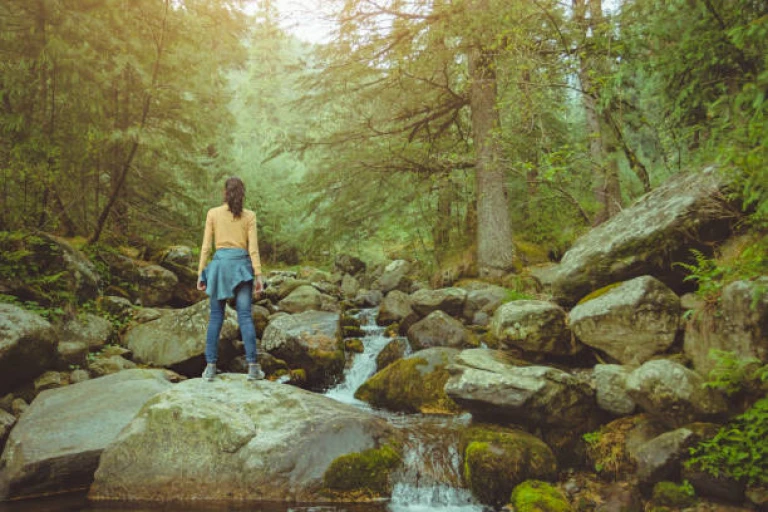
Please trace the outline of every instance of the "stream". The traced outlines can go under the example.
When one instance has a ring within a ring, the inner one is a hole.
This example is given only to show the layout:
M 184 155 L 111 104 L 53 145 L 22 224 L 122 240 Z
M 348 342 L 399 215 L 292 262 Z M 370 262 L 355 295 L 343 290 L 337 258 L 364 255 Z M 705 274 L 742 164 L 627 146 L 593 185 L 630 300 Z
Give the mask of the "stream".
M 365 351 L 355 356 L 345 372 L 343 382 L 324 393 L 330 398 L 363 409 L 381 417 L 406 434 L 404 469 L 393 475 L 394 485 L 391 500 L 384 504 L 354 504 L 326 505 L 271 503 L 182 505 L 178 504 L 158 504 L 142 505 L 122 503 L 89 503 L 84 492 L 16 502 L 0 502 L 0 512 L 244 512 L 464 512 L 481 512 L 485 509 L 473 499 L 469 491 L 460 486 L 460 455 L 457 448 L 460 429 L 470 421 L 468 416 L 438 416 L 397 414 L 372 409 L 368 404 L 354 398 L 354 393 L 376 370 L 376 357 L 391 340 L 375 322 L 376 309 L 365 309 L 358 314 L 365 334 L 362 339 Z

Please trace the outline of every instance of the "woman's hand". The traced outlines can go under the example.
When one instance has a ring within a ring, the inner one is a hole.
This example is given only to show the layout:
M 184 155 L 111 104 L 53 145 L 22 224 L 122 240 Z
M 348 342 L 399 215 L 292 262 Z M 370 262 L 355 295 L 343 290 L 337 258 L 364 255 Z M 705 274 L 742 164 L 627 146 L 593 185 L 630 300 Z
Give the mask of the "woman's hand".
M 261 275 L 257 275 L 254 280 L 253 291 L 253 297 L 257 299 L 259 298 L 264 289 L 263 283 Z
M 207 285 L 198 279 L 197 284 L 197 290 L 202 291 L 206 291 Z

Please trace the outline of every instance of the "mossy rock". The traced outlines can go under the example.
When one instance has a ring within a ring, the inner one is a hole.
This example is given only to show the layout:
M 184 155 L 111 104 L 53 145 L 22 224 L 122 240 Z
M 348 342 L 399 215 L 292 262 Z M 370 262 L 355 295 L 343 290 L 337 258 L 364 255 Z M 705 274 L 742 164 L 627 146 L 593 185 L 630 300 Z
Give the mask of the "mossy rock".
M 458 350 L 443 348 L 431 348 L 419 352 L 408 358 L 396 361 L 377 373 L 357 390 L 355 397 L 376 407 L 399 412 L 414 413 L 456 413 L 461 410 L 456 403 L 446 395 L 444 388 L 449 376 L 446 366 L 451 363 Z
M 328 495 L 337 499 L 352 498 L 356 501 L 367 498 L 376 498 L 390 496 L 392 489 L 391 473 L 398 468 L 401 462 L 401 456 L 397 447 L 388 444 L 381 447 L 344 455 L 337 458 L 330 464 L 323 477 L 324 486 L 327 490 Z
M 571 512 L 573 509 L 563 493 L 558 489 L 552 485 L 546 482 L 535 480 L 528 480 L 515 487 L 510 498 L 510 503 L 514 508 L 515 512 Z
M 377 371 L 380 371 L 397 361 L 402 359 L 410 348 L 407 340 L 402 338 L 395 338 L 386 345 L 379 353 L 376 358 Z
M 593 291 L 578 301 L 578 306 L 589 301 L 597 298 L 605 294 L 615 288 L 624 283 L 622 282 L 616 282 Z
M 601 427 L 598 431 L 589 433 L 583 436 L 586 442 L 586 455 L 594 470 L 602 476 L 616 480 L 629 476 L 635 471 L 636 465 L 626 449 L 628 434 L 646 419 L 642 414 L 615 420 Z
M 655 505 L 662 507 L 681 508 L 685 508 L 693 506 L 698 501 L 694 490 L 691 485 L 686 483 L 682 484 L 678 484 L 674 482 L 663 481 L 657 483 L 653 489 L 652 499 Z
M 462 435 L 460 444 L 464 458 L 463 475 L 465 482 L 473 494 L 481 503 L 496 507 L 504 505 L 509 499 L 512 491 L 516 486 L 529 479 L 549 480 L 555 477 L 557 469 L 556 459 L 551 449 L 537 437 L 522 431 L 489 426 L 478 426 L 467 429 Z
M 340 315 L 340 333 L 343 338 L 359 337 L 363 337 L 365 334 L 358 319 L 353 316 L 348 312 L 346 312 Z
M 345 349 L 347 352 L 358 353 L 364 353 L 364 345 L 362 341 L 358 338 L 353 338 L 345 340 Z

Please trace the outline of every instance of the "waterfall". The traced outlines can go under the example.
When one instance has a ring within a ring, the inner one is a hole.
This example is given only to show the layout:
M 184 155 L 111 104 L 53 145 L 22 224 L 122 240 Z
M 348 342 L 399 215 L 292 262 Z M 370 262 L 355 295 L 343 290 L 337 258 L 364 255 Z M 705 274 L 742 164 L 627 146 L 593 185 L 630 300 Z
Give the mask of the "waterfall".
M 374 411 L 405 433 L 404 461 L 403 469 L 393 475 L 394 487 L 388 507 L 389 512 L 479 512 L 484 509 L 473 498 L 468 490 L 461 487 L 461 459 L 458 449 L 458 439 L 460 431 L 468 422 L 468 416 L 455 417 L 418 415 L 403 415 Z M 375 323 L 376 309 L 361 310 L 358 318 L 365 333 L 363 338 L 364 352 L 355 355 L 351 366 L 346 369 L 343 382 L 328 391 L 325 395 L 336 400 L 370 410 L 370 405 L 354 398 L 355 391 L 376 372 L 376 358 L 381 351 L 392 339 L 384 335 L 384 329 Z

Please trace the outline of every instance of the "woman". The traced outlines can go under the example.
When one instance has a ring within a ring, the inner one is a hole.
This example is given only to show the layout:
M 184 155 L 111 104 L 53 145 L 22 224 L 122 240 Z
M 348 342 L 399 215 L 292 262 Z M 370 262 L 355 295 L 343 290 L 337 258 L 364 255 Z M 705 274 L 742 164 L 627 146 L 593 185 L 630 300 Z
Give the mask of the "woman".
M 248 380 L 259 380 L 265 377 L 257 361 L 256 334 L 251 311 L 251 297 L 257 298 L 263 290 L 255 213 L 243 208 L 245 193 L 244 183 L 237 176 L 226 180 L 224 192 L 225 204 L 208 210 L 198 270 L 197 288 L 210 296 L 210 317 L 207 333 L 205 355 L 207 364 L 202 377 L 209 381 L 215 379 L 219 336 L 223 324 L 226 300 L 234 297 L 238 321 L 244 344 L 248 366 Z M 216 251 L 210 265 L 205 266 L 211 251 L 212 241 L 215 237 Z

